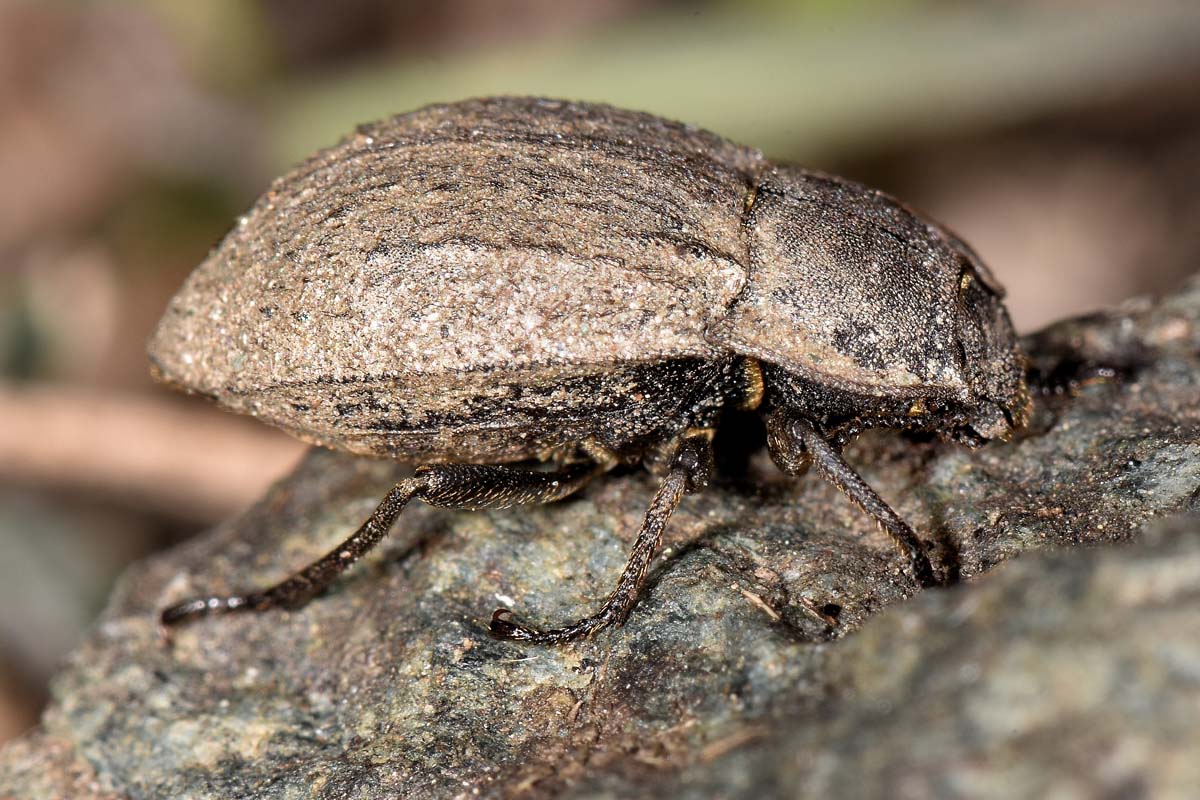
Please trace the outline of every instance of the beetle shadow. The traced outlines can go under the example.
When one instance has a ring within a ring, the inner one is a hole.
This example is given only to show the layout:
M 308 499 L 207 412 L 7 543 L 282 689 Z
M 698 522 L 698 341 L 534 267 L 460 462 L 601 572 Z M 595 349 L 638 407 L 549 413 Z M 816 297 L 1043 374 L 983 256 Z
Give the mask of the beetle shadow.
M 745 499 L 754 499 L 758 502 L 769 502 L 794 491 L 794 481 L 805 480 L 803 476 L 786 475 L 775 466 L 768 455 L 766 429 L 758 412 L 731 409 L 723 414 L 717 427 L 713 442 L 714 464 L 714 476 L 709 491 L 714 491 Z
M 723 573 L 727 576 L 742 574 L 747 570 L 740 569 L 728 553 L 722 551 L 716 544 L 721 538 L 737 532 L 737 526 L 730 523 L 718 523 L 707 527 L 697 536 L 672 548 L 668 555 L 660 555 L 648 572 L 638 593 L 638 599 L 629 614 L 637 614 L 636 608 L 658 590 L 663 581 L 670 576 L 679 574 L 689 560 L 699 554 L 707 551 L 718 564 Z
M 756 573 L 759 567 L 748 555 L 741 559 L 735 550 L 721 547 L 718 543 L 729 534 L 744 535 L 744 529 L 735 524 L 719 523 L 708 528 L 698 536 L 673 550 L 670 555 L 663 558 L 651 569 L 639 594 L 638 606 L 656 592 L 665 579 L 672 575 L 683 576 L 686 572 L 680 566 L 701 551 L 707 551 L 722 576 L 721 584 L 737 592 L 769 617 L 768 628 L 795 644 L 814 644 L 832 641 L 840 636 L 842 605 L 833 600 L 817 605 L 808 601 L 793 587 L 787 586 L 782 579 L 764 582 Z M 637 614 L 636 604 L 630 613 Z

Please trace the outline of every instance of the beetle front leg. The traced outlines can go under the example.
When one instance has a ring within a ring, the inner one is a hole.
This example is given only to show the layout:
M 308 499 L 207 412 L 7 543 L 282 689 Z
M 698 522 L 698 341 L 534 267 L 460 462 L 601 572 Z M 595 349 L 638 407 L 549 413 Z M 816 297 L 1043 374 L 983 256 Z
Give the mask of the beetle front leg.
M 558 644 L 589 636 L 607 626 L 622 623 L 636 601 L 638 592 L 650 564 L 659 549 L 666 525 L 685 494 L 697 491 L 707 485 L 713 470 L 711 430 L 692 431 L 681 440 L 647 512 L 617 586 L 597 612 L 565 627 L 547 630 L 539 630 L 507 619 L 509 609 L 498 609 L 493 615 L 490 628 L 492 633 L 499 638 L 542 644 Z
M 811 463 L 824 478 L 834 485 L 861 509 L 874 518 L 891 538 L 906 560 L 906 572 L 923 588 L 938 584 L 923 546 L 911 528 L 863 479 L 807 420 L 789 413 L 777 412 L 767 420 L 773 460 L 785 471 L 793 475 L 802 464 Z
M 546 503 L 561 499 L 581 488 L 604 467 L 590 462 L 580 462 L 549 471 L 513 467 L 465 464 L 430 465 L 418 468 L 414 477 L 397 482 L 358 530 L 319 560 L 271 587 L 242 594 L 206 596 L 187 600 L 165 609 L 161 615 L 161 624 L 169 626 L 209 614 L 242 611 L 264 611 L 275 607 L 296 608 L 327 589 L 341 573 L 369 551 L 383 539 L 404 507 L 415 497 L 435 506 L 466 509 L 501 508 L 522 504 Z
M 1135 370 L 1130 367 L 1102 364 L 1088 360 L 1065 359 L 1048 368 L 1032 366 L 1027 370 L 1026 379 L 1030 392 L 1036 396 L 1056 397 L 1077 395 L 1085 386 L 1104 383 L 1117 383 L 1129 379 Z

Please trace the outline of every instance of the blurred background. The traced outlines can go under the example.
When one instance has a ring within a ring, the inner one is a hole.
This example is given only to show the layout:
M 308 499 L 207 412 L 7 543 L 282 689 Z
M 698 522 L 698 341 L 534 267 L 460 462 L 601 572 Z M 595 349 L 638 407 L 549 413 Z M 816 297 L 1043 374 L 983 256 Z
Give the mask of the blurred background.
M 555 0 L 404 2 L 393 0 L 160 0 L 85 2 L 0 1 L 0 743 L 34 723 L 51 673 L 98 612 L 125 563 L 181 540 L 248 505 L 300 457 L 301 446 L 280 434 L 152 385 L 142 346 L 170 294 L 269 182 L 291 164 L 363 122 L 433 102 L 494 93 L 530 93 L 609 102 L 695 123 L 784 159 L 836 172 L 882 187 L 949 224 L 971 242 L 1010 290 L 1010 308 L 1022 332 L 1144 292 L 1168 290 L 1196 268 L 1200 247 L 1200 7 L 1194 0 L 955 2 L 951 0 Z

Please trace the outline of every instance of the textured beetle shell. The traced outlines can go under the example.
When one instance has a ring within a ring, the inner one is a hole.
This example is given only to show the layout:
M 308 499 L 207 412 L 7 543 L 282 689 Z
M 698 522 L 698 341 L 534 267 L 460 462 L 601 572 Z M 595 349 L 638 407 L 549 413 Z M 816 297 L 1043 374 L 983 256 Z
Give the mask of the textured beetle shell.
M 610 107 L 502 97 L 428 108 L 370 126 L 307 162 L 277 182 L 194 273 L 172 302 L 150 346 L 151 358 L 165 378 L 214 397 L 227 408 L 260 416 L 308 439 L 363 452 L 427 456 L 446 446 L 445 421 L 518 388 L 539 390 L 562 416 L 577 416 L 600 401 L 566 391 L 569 384 L 633 366 L 689 357 L 716 358 L 724 354 L 703 337 L 708 322 L 724 310 L 745 284 L 745 244 L 739 227 L 742 204 L 762 157 L 701 130 Z M 511 452 L 474 452 L 476 458 L 528 457 L 535 446 L 514 442 Z M 607 392 L 646 397 L 618 374 Z M 399 419 L 346 412 L 383 406 L 403 416 Z M 398 429 L 428 431 L 404 441 Z M 457 457 L 471 456 L 472 445 L 462 444 Z M 474 450 L 500 447 L 477 442 Z
M 937 394 L 971 402 L 972 382 L 962 346 L 960 280 L 968 253 L 951 235 L 917 218 L 887 197 L 850 182 L 768 165 L 759 153 L 692 127 L 610 107 L 526 98 L 497 98 L 431 107 L 368 126 L 279 179 L 191 276 L 169 307 L 149 347 L 152 361 L 165 379 L 208 395 L 229 409 L 262 417 L 307 440 L 359 452 L 405 458 L 500 461 L 531 457 L 589 437 L 616 443 L 666 434 L 664 418 L 686 426 L 688 414 L 728 392 L 737 354 L 754 356 L 797 374 L 869 396 Z M 997 338 L 1002 348 L 1012 334 L 1007 327 Z
M 967 400 L 971 390 L 959 341 L 961 279 L 968 262 L 956 252 L 961 245 L 941 228 L 923 220 L 881 192 L 836 178 L 782 166 L 763 175 L 745 226 L 749 237 L 750 280 L 726 317 L 711 332 L 712 338 L 739 352 L 755 355 L 794 372 L 879 394 L 935 391 Z

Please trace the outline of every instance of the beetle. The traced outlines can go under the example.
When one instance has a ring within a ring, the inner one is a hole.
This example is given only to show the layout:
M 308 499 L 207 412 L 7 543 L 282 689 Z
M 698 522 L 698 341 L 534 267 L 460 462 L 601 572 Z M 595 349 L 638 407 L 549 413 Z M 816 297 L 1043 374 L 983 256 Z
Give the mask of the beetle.
M 270 423 L 311 444 L 419 464 L 413 476 L 396 484 L 360 528 L 327 555 L 269 589 L 184 600 L 161 613 L 165 626 L 214 612 L 295 607 L 315 596 L 384 537 L 408 501 L 472 510 L 556 501 L 620 464 L 645 465 L 660 482 L 615 589 L 596 612 L 561 628 L 537 629 L 498 609 L 489 626 L 497 637 L 541 643 L 568 642 L 625 620 L 673 511 L 685 495 L 705 487 L 713 470 L 712 433 L 723 409 L 757 409 L 765 421 L 770 457 L 783 472 L 797 476 L 811 466 L 881 525 L 894 542 L 908 576 L 921 587 L 938 582 L 919 537 L 840 455 L 858 432 L 875 427 L 925 431 L 975 447 L 1023 426 L 1029 405 L 1024 363 L 995 278 L 963 240 L 887 195 L 839 177 L 768 162 L 760 152 L 691 126 L 606 105 L 498 96 L 430 107 L 365 126 L 276 181 L 188 279 L 171 302 L 148 347 L 153 370 L 159 379 Z

